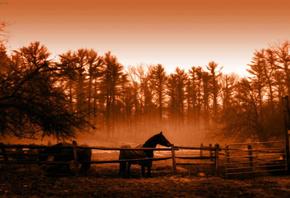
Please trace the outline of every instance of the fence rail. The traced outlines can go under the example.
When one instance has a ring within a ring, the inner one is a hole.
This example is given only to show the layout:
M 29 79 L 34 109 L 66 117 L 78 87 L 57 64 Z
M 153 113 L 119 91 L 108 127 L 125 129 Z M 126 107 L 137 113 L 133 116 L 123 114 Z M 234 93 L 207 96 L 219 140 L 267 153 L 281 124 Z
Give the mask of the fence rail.
M 226 145 L 225 150 L 225 157 L 226 162 L 225 164 L 226 176 L 232 175 L 236 175 L 247 174 L 268 172 L 281 171 L 287 171 L 286 147 L 284 142 L 255 142 L 253 143 L 240 143 L 230 144 Z
M 39 145 L 7 145 L 0 143 L 0 164 L 73 164 L 75 168 L 75 174 L 78 175 L 78 164 L 86 161 L 77 161 L 76 149 L 83 149 L 102 150 L 117 151 L 128 150 L 143 151 L 150 150 L 162 152 L 169 151 L 171 155 L 162 157 L 146 158 L 132 159 L 110 160 L 93 160 L 85 163 L 96 164 L 102 164 L 126 162 L 157 161 L 168 160 L 172 159 L 172 168 L 173 174 L 177 174 L 177 166 L 204 165 L 211 165 L 218 176 L 219 170 L 219 159 L 221 155 L 225 161 L 225 175 L 233 175 L 276 171 L 287 170 L 286 150 L 283 142 L 260 142 L 236 144 L 229 144 L 224 148 L 220 148 L 218 144 L 214 145 L 205 146 L 202 144 L 198 147 L 188 146 L 176 146 L 172 145 L 171 148 L 127 148 L 105 147 L 96 147 L 98 146 L 88 147 L 78 146 L 74 141 L 72 146 L 61 147 L 67 149 L 72 149 L 74 154 L 73 160 L 69 162 L 65 161 L 39 161 L 39 156 L 65 156 L 62 154 L 41 154 L 35 151 L 42 149 L 48 148 L 51 146 Z M 191 151 L 196 151 L 194 156 Z M 189 151 L 187 155 L 183 153 Z
M 91 147 L 87 147 L 77 146 L 77 142 L 73 142 L 73 146 L 65 146 L 61 148 L 66 149 L 73 149 L 74 155 L 74 159 L 72 162 L 60 161 L 39 161 L 38 158 L 33 160 L 26 158 L 28 157 L 51 156 L 63 156 L 63 154 L 41 154 L 36 152 L 32 153 L 34 151 L 41 149 L 49 148 L 51 146 L 37 145 L 5 145 L 0 142 L 0 164 L 74 164 L 75 170 L 75 174 L 78 175 L 78 170 L 77 168 L 79 163 L 83 163 L 86 161 L 78 161 L 76 154 L 76 149 L 83 149 L 106 150 L 115 151 L 128 150 L 143 151 L 150 150 L 162 152 L 165 151 L 170 151 L 172 156 L 164 157 L 145 158 L 131 159 L 112 160 L 100 161 L 90 161 L 85 163 L 96 164 L 116 163 L 125 162 L 129 162 L 152 161 L 156 161 L 167 160 L 172 159 L 172 170 L 174 175 L 177 171 L 176 165 L 199 165 L 203 164 L 208 165 L 214 165 L 216 172 L 218 172 L 218 157 L 220 149 L 218 144 L 214 147 L 211 146 L 205 147 L 202 143 L 200 147 L 194 147 L 176 146 L 172 145 L 171 148 L 126 148 L 104 147 L 97 147 L 95 146 Z M 200 156 L 175 156 L 179 154 L 175 152 L 181 150 L 195 150 L 200 151 Z M 211 162 L 197 163 L 184 163 L 176 162 L 177 159 L 184 160 L 211 160 Z M 208 151 L 210 156 L 205 156 L 203 151 Z

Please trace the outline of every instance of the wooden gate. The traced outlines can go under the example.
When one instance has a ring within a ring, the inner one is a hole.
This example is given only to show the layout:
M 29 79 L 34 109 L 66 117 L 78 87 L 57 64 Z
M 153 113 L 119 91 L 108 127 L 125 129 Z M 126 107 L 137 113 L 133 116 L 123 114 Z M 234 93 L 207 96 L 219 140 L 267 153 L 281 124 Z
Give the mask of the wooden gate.
M 242 143 L 230 144 L 226 145 L 225 151 L 226 159 L 225 165 L 226 165 L 225 171 L 227 176 L 232 175 L 257 173 L 273 171 L 286 171 L 287 169 L 286 151 L 286 147 L 284 142 L 257 142 L 253 143 Z

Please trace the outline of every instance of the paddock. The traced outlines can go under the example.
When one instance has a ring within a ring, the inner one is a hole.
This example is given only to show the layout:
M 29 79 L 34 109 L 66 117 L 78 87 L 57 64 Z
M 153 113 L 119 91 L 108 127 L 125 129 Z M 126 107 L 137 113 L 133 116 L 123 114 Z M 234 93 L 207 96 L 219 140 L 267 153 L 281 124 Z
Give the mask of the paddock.
M 227 176 L 235 174 L 250 174 L 258 172 L 253 159 L 258 156 L 260 157 L 272 155 L 279 156 L 285 156 L 285 146 L 283 143 L 279 143 L 279 147 L 271 147 L 260 149 L 238 149 L 233 147 L 242 144 L 228 144 L 225 148 L 221 148 L 218 144 L 205 146 L 203 143 L 198 146 L 178 146 L 172 145 L 171 148 L 160 147 L 154 148 L 144 148 L 140 149 L 132 148 L 110 147 L 100 147 L 96 146 L 86 147 L 77 146 L 75 141 L 71 147 L 63 147 L 73 149 L 75 154 L 76 148 L 91 149 L 93 154 L 90 163 L 95 166 L 102 164 L 113 164 L 117 165 L 121 162 L 146 161 L 152 161 L 156 163 L 155 169 L 158 170 L 158 164 L 162 163 L 171 169 L 170 174 L 175 175 L 180 174 L 180 167 L 197 167 L 202 166 L 208 168 L 211 175 L 220 176 Z M 49 154 L 40 154 L 32 151 L 49 147 L 50 146 L 38 145 L 10 145 L 0 144 L 0 164 L 45 164 L 50 165 L 63 164 L 67 164 L 71 165 L 72 172 L 77 176 L 79 175 L 78 167 L 81 162 L 77 160 L 76 154 L 71 162 L 54 161 L 39 161 L 37 160 L 40 155 L 51 155 Z M 118 155 L 121 150 L 154 150 L 155 155 L 154 158 L 147 158 L 124 160 L 119 160 Z M 267 164 L 271 169 L 263 169 L 264 172 L 269 171 L 280 171 L 281 169 L 287 171 L 287 161 L 283 159 L 278 162 L 282 162 L 278 166 L 271 164 Z M 244 169 L 245 164 L 250 164 L 251 171 L 239 171 Z M 267 143 L 255 143 L 254 145 L 261 145 Z M 264 158 L 264 164 L 270 163 L 270 160 L 265 162 Z M 248 147 L 249 143 L 241 145 Z M 257 151 L 265 153 L 262 155 L 261 153 L 257 154 Z M 247 155 L 241 155 L 241 153 L 247 153 Z M 239 162 L 235 161 L 240 158 Z

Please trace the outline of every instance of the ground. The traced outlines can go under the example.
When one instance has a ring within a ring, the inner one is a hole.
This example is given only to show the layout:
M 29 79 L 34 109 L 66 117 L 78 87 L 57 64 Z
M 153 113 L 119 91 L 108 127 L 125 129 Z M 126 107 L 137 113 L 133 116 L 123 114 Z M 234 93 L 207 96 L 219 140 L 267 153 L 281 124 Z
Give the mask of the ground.
M 72 175 L 68 176 L 55 176 L 47 175 L 47 172 L 36 166 L 25 167 L 21 166 L 11 168 L 6 167 L 2 168 L 0 178 L 0 196 L 3 197 L 97 197 L 262 197 L 278 197 L 282 198 L 290 197 L 290 176 L 271 176 L 267 175 L 248 178 L 233 178 L 229 179 L 213 176 L 200 177 L 196 175 L 187 175 L 179 174 L 174 176 L 166 172 L 166 170 L 156 170 L 153 172 L 154 178 L 141 178 L 138 174 L 139 169 L 133 167 L 132 178 L 120 178 L 117 174 L 117 166 L 101 165 L 91 167 L 90 171 L 77 177 Z
M 153 178 L 143 178 L 140 176 L 141 170 L 138 165 L 132 165 L 132 178 L 121 178 L 118 173 L 118 164 L 111 164 L 93 165 L 88 172 L 82 173 L 77 177 L 72 174 L 66 175 L 57 175 L 52 171 L 54 167 L 49 166 L 27 165 L 9 165 L 0 166 L 0 197 L 19 197 L 23 198 L 28 197 L 32 198 L 43 197 L 169 197 L 255 197 L 260 198 L 277 197 L 282 198 L 290 197 L 290 175 L 271 175 L 267 174 L 261 175 L 230 178 L 225 178 L 221 176 L 216 176 L 211 167 L 203 166 L 178 167 L 178 174 L 173 176 L 172 171 L 171 160 L 159 162 L 154 162 L 152 173 Z M 98 153 L 96 157 L 103 160 L 117 154 L 112 152 L 111 155 Z

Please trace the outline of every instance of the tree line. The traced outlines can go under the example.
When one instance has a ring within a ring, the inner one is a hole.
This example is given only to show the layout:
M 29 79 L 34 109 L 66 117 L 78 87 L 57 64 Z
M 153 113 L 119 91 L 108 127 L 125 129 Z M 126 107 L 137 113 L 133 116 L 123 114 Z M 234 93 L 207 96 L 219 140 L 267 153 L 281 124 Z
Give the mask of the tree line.
M 283 104 L 283 97 L 290 94 L 290 70 L 289 41 L 255 51 L 251 62 L 248 66 L 249 77 L 241 77 L 236 74 L 224 74 L 220 65 L 212 60 L 205 67 L 193 66 L 187 71 L 177 67 L 173 73 L 167 74 L 163 65 L 159 64 L 146 66 L 142 65 L 124 67 L 110 51 L 102 55 L 93 49 L 80 49 L 59 54 L 57 60 L 49 59 L 50 53 L 46 47 L 38 42 L 33 42 L 29 46 L 13 51 L 11 55 L 7 54 L 5 46 L 1 44 L 0 53 L 0 126 L 2 135 L 11 134 L 20 137 L 33 136 L 39 132 L 44 136 L 51 135 L 58 137 L 67 137 L 74 136 L 76 131 L 83 131 L 87 130 L 109 137 L 126 137 L 150 134 L 154 131 L 159 131 L 163 130 L 177 137 L 192 138 L 197 137 L 214 137 L 238 139 L 243 142 L 249 139 L 258 141 L 275 140 L 283 137 L 284 131 Z

